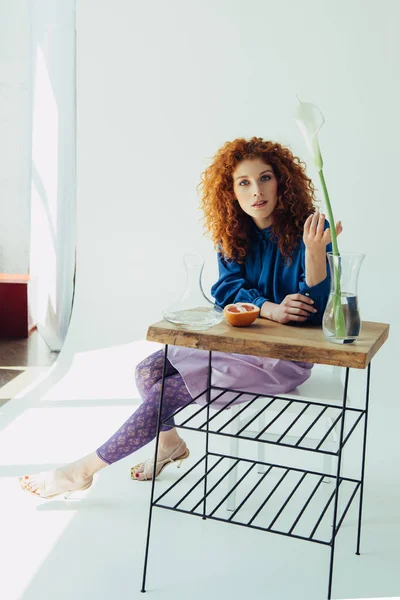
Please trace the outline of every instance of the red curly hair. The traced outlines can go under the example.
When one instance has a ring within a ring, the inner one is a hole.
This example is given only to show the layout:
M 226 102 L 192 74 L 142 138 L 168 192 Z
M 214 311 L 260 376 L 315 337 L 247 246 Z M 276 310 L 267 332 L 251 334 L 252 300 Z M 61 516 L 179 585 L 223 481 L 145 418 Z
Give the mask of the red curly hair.
M 290 256 L 302 236 L 304 223 L 307 217 L 315 211 L 315 189 L 310 178 L 306 175 L 304 163 L 287 148 L 278 143 L 253 137 L 249 140 L 241 138 L 224 144 L 215 155 L 212 163 L 203 173 L 198 187 L 201 192 L 201 200 L 200 205 L 204 214 L 204 227 L 214 242 L 216 248 L 220 249 L 226 258 L 244 262 L 251 238 L 252 220 L 240 207 L 235 196 L 233 186 L 233 174 L 238 164 L 247 159 L 260 159 L 272 167 L 278 183 L 278 201 L 273 213 L 272 233 L 275 235 L 280 252 L 286 259 L 290 260 Z

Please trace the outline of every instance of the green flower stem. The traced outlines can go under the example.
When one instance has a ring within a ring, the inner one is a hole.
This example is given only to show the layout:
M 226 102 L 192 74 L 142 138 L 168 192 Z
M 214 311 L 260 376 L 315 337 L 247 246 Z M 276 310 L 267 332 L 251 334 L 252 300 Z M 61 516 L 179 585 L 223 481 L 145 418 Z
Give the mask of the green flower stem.
M 339 255 L 337 242 L 337 238 L 335 224 L 333 214 L 327 189 L 326 184 L 322 168 L 319 172 L 320 178 L 324 196 L 331 230 L 332 247 L 333 253 L 336 257 Z
M 346 329 L 342 303 L 341 300 L 341 296 L 340 275 L 338 261 L 334 266 L 334 284 L 333 305 L 335 328 L 336 336 L 346 338 Z M 335 222 L 324 177 L 323 170 L 318 170 L 322 187 L 331 230 L 332 250 L 333 255 L 337 257 L 339 256 Z

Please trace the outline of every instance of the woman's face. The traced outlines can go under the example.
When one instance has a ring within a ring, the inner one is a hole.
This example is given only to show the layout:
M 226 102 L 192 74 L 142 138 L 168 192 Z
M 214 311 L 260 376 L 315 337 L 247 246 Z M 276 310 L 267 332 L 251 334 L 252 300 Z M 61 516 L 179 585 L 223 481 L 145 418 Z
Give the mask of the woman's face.
M 260 159 L 247 159 L 238 164 L 233 173 L 233 187 L 236 198 L 242 210 L 251 217 L 259 229 L 263 229 L 271 225 L 273 221 L 273 212 L 276 206 L 277 200 L 277 193 L 278 183 L 274 173 L 272 167 Z

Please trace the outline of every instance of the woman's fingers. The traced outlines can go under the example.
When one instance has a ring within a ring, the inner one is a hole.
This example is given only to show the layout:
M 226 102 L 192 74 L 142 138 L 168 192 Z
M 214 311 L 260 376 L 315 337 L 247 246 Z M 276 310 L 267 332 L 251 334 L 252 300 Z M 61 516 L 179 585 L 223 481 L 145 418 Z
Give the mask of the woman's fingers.
M 319 219 L 319 213 L 317 210 L 313 215 L 310 228 L 310 231 L 314 236 L 316 232 Z
M 317 211 L 309 216 L 306 220 L 304 226 L 304 232 L 305 236 L 309 238 L 313 238 L 322 239 L 324 233 L 325 215 Z
M 312 304 L 315 302 L 308 296 L 306 296 L 300 293 L 296 293 L 294 294 L 290 294 L 285 297 L 284 301 L 291 300 L 299 301 L 304 302 L 308 304 Z
M 331 232 L 330 228 L 326 228 L 323 235 L 323 238 L 326 244 L 330 243 L 331 241 Z
M 325 215 L 321 213 L 318 220 L 316 233 L 319 238 L 323 238 L 322 237 L 324 233 Z
M 295 293 L 297 294 L 291 294 L 285 297 L 284 301 L 282 302 L 291 304 L 294 303 L 302 303 L 308 305 L 313 305 L 314 301 L 309 297 L 299 293 Z
M 310 298 L 301 294 L 293 294 L 286 297 L 283 302 L 285 309 L 286 314 L 290 315 L 290 317 L 297 316 L 308 317 L 310 313 L 311 315 L 318 311 L 313 307 L 313 300 Z
M 324 232 L 323 237 L 324 239 L 327 244 L 331 242 L 331 232 L 330 228 L 327 228 Z M 336 230 L 336 235 L 340 235 L 340 234 L 343 230 L 342 224 L 340 220 L 339 223 L 338 221 L 335 228 Z
M 290 320 L 291 321 L 299 321 L 303 322 L 307 320 L 307 316 L 293 315 L 291 315 Z
M 307 296 L 298 293 L 296 294 L 291 294 L 285 297 L 281 304 L 283 310 L 282 315 L 283 318 L 281 322 L 286 323 L 292 321 L 299 321 L 303 322 L 307 320 L 310 315 L 317 312 L 313 305 L 314 301 Z
M 311 311 L 308 311 L 304 309 L 296 308 L 292 308 L 287 312 L 290 312 L 291 315 L 298 315 L 306 317 L 308 317 Z
M 306 220 L 304 224 L 304 232 L 307 236 L 309 234 L 310 226 L 313 215 L 311 214 Z
M 313 314 L 318 311 L 311 305 L 299 302 L 293 302 L 293 303 L 290 307 L 291 312 L 294 314 L 305 314 L 308 316 L 309 313 Z

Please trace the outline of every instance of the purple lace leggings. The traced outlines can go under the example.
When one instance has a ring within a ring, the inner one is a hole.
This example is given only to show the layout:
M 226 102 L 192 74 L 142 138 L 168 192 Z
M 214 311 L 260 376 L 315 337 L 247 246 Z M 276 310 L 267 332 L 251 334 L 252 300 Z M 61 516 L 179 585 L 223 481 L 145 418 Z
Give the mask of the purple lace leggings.
M 98 456 L 109 465 L 131 454 L 154 439 L 156 435 L 162 380 L 162 372 L 164 356 L 164 351 L 160 350 L 143 360 L 136 368 L 135 374 L 137 386 L 143 401 L 142 403 L 120 428 L 101 446 L 96 451 Z M 166 376 L 164 388 L 162 416 L 164 418 L 185 404 L 192 400 L 190 395 L 181 376 L 167 359 L 166 368 Z M 169 425 L 163 425 L 160 430 L 165 431 L 174 428 L 174 421 L 170 418 Z

